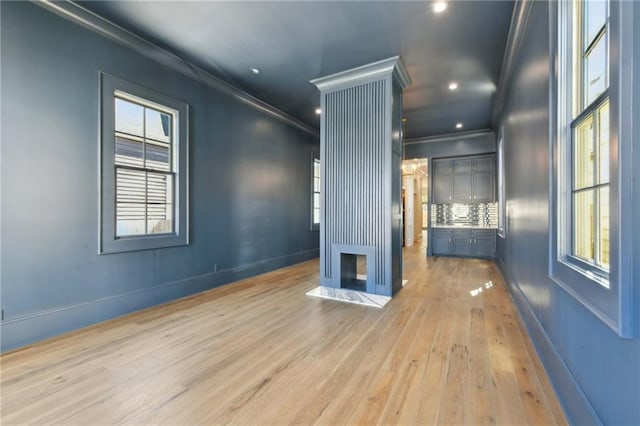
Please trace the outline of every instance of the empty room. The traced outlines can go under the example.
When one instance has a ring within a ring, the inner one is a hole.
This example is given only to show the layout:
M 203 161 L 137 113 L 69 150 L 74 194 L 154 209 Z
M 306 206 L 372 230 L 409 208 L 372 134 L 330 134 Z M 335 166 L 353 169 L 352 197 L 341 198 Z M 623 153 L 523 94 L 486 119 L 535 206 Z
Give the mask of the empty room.
M 4 424 L 469 425 L 640 425 L 640 3 L 632 0 L 358 1 L 33 1 L 0 1 L 0 423 Z

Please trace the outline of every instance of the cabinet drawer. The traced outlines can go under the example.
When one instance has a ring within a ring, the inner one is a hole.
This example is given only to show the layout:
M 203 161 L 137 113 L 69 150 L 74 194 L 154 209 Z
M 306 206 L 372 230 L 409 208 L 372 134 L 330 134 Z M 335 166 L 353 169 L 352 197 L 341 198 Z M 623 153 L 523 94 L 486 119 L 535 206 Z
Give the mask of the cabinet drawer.
M 471 233 L 469 229 L 455 229 L 452 231 L 454 235 L 458 236 L 465 235 L 471 236 Z

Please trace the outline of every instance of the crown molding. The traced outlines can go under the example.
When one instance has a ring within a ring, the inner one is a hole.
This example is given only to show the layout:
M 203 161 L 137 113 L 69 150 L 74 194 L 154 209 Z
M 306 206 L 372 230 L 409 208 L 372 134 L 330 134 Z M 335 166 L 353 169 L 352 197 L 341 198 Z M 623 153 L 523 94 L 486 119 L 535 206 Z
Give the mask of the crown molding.
M 501 68 L 500 76 L 492 113 L 492 124 L 495 129 L 505 103 L 507 91 L 512 78 L 522 42 L 527 26 L 534 0 L 517 0 L 514 5 L 504 56 Z
M 71 21 L 130 48 L 140 54 L 149 58 L 202 83 L 278 120 L 314 136 L 319 136 L 318 130 L 263 101 L 235 86 L 215 76 L 209 72 L 185 60 L 175 53 L 161 47 L 109 21 L 69 0 L 56 1 L 48 0 L 39 0 L 34 3 Z
M 450 134 L 439 135 L 426 137 L 407 139 L 404 141 L 404 145 L 408 145 L 448 141 L 453 140 L 466 139 L 470 139 L 482 137 L 494 134 L 493 130 L 489 129 L 482 129 L 484 130 L 462 132 Z
M 394 56 L 389 58 L 361 66 L 333 74 L 311 80 L 310 83 L 314 84 L 321 91 L 343 88 L 352 84 L 357 81 L 392 74 L 394 79 L 402 89 L 411 84 L 412 82 L 404 64 L 400 56 Z

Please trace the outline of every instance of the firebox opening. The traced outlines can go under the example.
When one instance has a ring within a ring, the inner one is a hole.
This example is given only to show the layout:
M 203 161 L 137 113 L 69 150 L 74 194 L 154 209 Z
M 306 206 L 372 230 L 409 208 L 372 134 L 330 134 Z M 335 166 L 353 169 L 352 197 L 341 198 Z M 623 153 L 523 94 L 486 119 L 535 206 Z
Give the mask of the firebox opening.
M 366 273 L 367 269 L 366 264 L 367 260 L 365 255 L 349 254 L 342 253 L 341 256 L 341 279 L 340 277 L 341 288 L 365 292 L 366 288 L 367 278 Z

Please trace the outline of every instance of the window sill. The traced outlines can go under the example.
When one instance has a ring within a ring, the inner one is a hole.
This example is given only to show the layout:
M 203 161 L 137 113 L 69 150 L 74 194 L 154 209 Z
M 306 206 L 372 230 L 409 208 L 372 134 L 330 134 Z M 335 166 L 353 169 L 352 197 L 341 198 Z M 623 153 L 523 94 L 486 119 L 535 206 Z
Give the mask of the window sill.
M 156 236 L 146 236 L 123 238 L 113 240 L 103 241 L 98 255 L 120 253 L 159 249 L 183 246 L 189 245 L 189 241 L 184 236 L 173 234 L 163 234 Z

